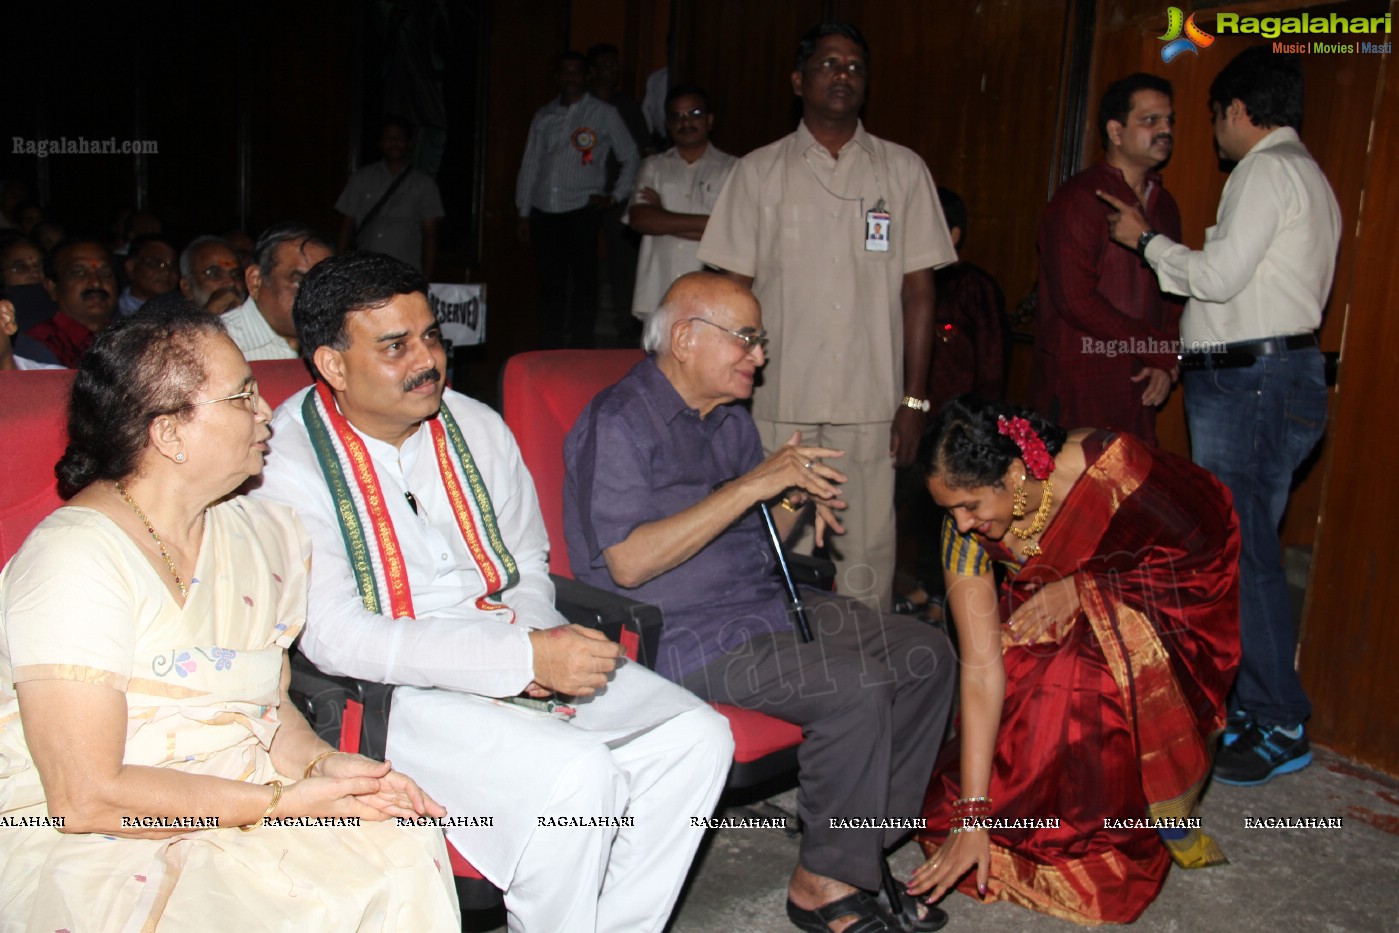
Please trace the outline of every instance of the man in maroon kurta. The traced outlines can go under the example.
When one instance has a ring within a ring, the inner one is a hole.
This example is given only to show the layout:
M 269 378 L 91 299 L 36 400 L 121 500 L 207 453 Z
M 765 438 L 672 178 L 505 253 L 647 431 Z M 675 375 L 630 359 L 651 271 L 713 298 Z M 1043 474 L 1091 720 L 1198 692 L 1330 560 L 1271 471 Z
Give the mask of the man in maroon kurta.
M 1155 445 L 1155 415 L 1175 382 L 1181 305 L 1163 295 L 1153 274 L 1136 253 L 1113 242 L 1108 235 L 1108 215 L 1114 210 L 1095 195 L 1102 190 L 1130 203 L 1140 204 L 1153 229 L 1177 238 L 1180 228 L 1179 210 L 1157 171 L 1172 152 L 1174 115 L 1169 81 L 1140 72 L 1112 83 L 1103 97 L 1098 120 L 1106 152 L 1105 158 L 1064 183 L 1051 201 L 1038 233 L 1041 263 L 1031 405 L 1066 427 L 1091 426 L 1129 433 Z

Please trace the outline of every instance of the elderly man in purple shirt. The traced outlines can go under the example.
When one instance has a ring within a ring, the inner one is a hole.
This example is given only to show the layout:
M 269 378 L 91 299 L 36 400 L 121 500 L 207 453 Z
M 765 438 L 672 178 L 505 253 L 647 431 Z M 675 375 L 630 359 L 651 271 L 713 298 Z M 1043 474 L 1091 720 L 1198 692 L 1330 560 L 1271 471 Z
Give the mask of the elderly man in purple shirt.
M 909 618 L 882 615 L 857 602 L 814 593 L 806 600 L 816 639 L 807 645 L 795 633 L 764 526 L 752 506 L 772 502 L 781 533 L 787 533 L 811 506 L 819 539 L 828 527 L 839 532 L 840 484 L 846 477 L 825 461 L 842 452 L 803 444 L 799 434 L 765 458 L 752 417 L 737 401 L 750 398 L 766 345 L 758 302 L 747 288 L 721 276 L 700 272 L 680 277 L 647 323 L 643 343 L 650 356 L 590 402 L 565 443 L 565 525 L 571 563 L 580 580 L 662 606 L 666 619 L 657 671 L 709 700 L 753 708 L 803 726 L 798 805 L 804 826 L 800 857 L 789 884 L 788 915 L 804 929 L 823 929 L 846 918 L 869 919 L 871 931 L 898 928 L 868 892 L 879 887 L 882 850 L 907 832 L 900 824 L 916 817 L 948 715 L 956 673 L 948 640 L 939 630 Z M 916 929 L 935 930 L 946 920 L 940 910 L 925 908 Z

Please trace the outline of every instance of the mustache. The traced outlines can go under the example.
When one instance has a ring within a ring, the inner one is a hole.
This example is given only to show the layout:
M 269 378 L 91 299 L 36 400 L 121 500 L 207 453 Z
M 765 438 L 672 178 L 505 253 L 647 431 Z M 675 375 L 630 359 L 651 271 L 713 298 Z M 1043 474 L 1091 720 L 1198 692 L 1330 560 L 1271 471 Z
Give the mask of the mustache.
M 1173 135 L 1171 134 L 1162 133 L 1153 138 L 1153 142 L 1156 142 L 1164 140 L 1169 142 L 1173 142 Z
M 403 385 L 403 391 L 408 392 L 430 382 L 436 382 L 440 380 L 441 374 L 438 368 L 434 367 L 417 374 L 409 378 Z
M 83 290 L 80 296 L 83 300 L 92 297 L 99 297 L 103 299 L 110 299 L 111 293 L 104 288 L 96 287 Z

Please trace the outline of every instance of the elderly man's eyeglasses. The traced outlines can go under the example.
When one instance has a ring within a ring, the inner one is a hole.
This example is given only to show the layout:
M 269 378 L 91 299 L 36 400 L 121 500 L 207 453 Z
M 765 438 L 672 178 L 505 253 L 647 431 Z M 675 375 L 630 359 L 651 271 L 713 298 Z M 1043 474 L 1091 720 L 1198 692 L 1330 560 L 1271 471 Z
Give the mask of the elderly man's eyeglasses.
M 248 389 L 241 392 L 218 398 L 189 403 L 185 408 L 192 408 L 224 401 L 233 401 L 242 402 L 244 408 L 253 413 L 258 413 L 260 402 L 260 395 L 256 381 L 252 381 Z
M 236 281 L 239 277 L 241 270 L 237 268 L 227 268 L 215 265 L 207 268 L 199 272 L 198 275 L 205 280 L 210 282 L 223 281 Z
M 867 72 L 867 67 L 864 62 L 857 60 L 842 62 L 838 58 L 831 57 L 816 63 L 816 67 L 826 74 L 833 74 L 843 71 L 847 73 L 852 77 L 863 77 Z
M 726 328 L 716 322 L 700 317 L 692 317 L 687 320 L 702 322 L 719 329 L 743 343 L 747 352 L 751 352 L 757 348 L 766 351 L 769 341 L 766 331 L 755 333 L 747 333 Z
M 706 115 L 707 111 L 703 108 L 694 108 L 690 110 L 678 111 L 667 111 L 666 118 L 669 122 L 678 123 L 688 118 L 700 119 Z

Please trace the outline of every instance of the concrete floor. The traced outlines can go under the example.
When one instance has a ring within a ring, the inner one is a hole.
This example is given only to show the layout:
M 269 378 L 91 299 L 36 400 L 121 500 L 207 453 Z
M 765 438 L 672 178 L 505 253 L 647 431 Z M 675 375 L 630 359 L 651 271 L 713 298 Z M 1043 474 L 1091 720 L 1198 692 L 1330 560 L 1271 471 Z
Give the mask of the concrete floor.
M 1317 749 L 1312 767 L 1252 789 L 1216 784 L 1207 790 L 1201 811 L 1202 822 L 1230 859 L 1228 865 L 1191 872 L 1173 869 L 1160 896 L 1131 928 L 1148 933 L 1250 933 L 1254 931 L 1323 931 L 1327 933 L 1399 933 L 1399 782 L 1359 767 L 1324 749 Z M 797 852 L 797 841 L 776 830 L 721 829 L 708 834 L 670 927 L 671 933 L 786 933 L 795 929 L 785 917 L 785 886 Z M 1019 933 L 1059 933 L 1079 929 L 1073 924 L 1004 903 L 985 905 L 955 892 L 942 905 L 952 917 L 947 932 L 992 930 Z M 1245 817 L 1341 817 L 1340 829 L 1296 830 L 1245 829 Z M 906 879 L 923 857 L 911 842 L 895 852 L 891 862 L 896 875 Z M 792 812 L 796 792 L 787 789 L 767 802 Z M 504 930 L 489 920 L 473 929 Z

